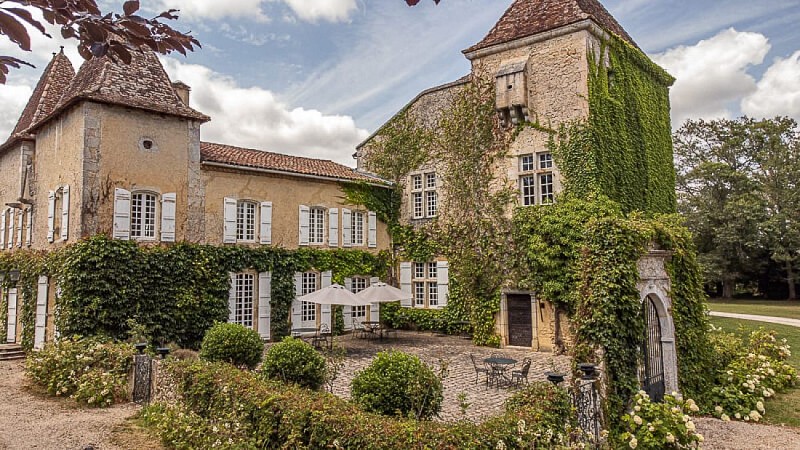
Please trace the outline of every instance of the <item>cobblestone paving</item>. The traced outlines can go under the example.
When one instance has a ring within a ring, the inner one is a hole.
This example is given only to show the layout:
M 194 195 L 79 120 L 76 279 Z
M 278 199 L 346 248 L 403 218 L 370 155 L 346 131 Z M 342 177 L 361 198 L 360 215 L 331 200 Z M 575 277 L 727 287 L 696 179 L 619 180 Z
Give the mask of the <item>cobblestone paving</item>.
M 344 398 L 349 398 L 350 386 L 355 373 L 367 366 L 378 352 L 390 349 L 399 350 L 416 355 L 429 364 L 438 368 L 441 360 L 447 362 L 448 374 L 444 381 L 444 400 L 440 420 L 451 421 L 465 419 L 478 422 L 486 419 L 501 412 L 506 398 L 513 394 L 514 389 L 506 387 L 500 388 L 486 386 L 483 380 L 475 383 L 475 372 L 469 356 L 471 352 L 479 362 L 495 353 L 500 353 L 518 361 L 518 367 L 524 357 L 530 357 L 532 362 L 529 374 L 529 381 L 541 381 L 546 379 L 544 373 L 553 369 L 563 373 L 568 372 L 570 360 L 567 356 L 554 356 L 549 353 L 541 353 L 520 349 L 498 349 L 473 346 L 471 341 L 453 336 L 437 336 L 430 333 L 410 332 L 399 331 L 396 336 L 385 340 L 369 339 L 358 339 L 350 335 L 336 337 L 335 345 L 344 347 L 348 353 L 345 365 L 334 384 L 334 394 Z M 458 395 L 463 392 L 466 396 L 466 402 L 470 405 L 466 411 L 466 415 L 462 414 L 459 404 Z

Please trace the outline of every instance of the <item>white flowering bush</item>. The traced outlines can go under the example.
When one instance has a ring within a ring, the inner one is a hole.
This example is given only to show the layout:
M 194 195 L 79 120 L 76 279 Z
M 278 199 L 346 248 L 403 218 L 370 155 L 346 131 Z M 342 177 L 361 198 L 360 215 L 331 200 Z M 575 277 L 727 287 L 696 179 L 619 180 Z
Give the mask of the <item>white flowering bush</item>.
M 689 414 L 700 411 L 693 399 L 683 401 L 672 395 L 666 395 L 663 402 L 657 403 L 652 401 L 644 391 L 639 391 L 633 400 L 633 407 L 629 414 L 625 415 L 621 421 L 623 432 L 617 436 L 616 448 L 645 449 L 677 449 L 698 448 L 703 441 L 703 436 L 697 432 Z
M 738 420 L 759 422 L 765 412 L 765 401 L 776 393 L 798 384 L 797 370 L 786 362 L 791 354 L 791 350 L 785 339 L 778 339 L 775 332 L 761 328 L 752 332 L 740 350 L 740 354 L 718 373 L 715 385 L 710 391 L 708 412 L 723 420 Z M 715 328 L 711 332 L 723 336 L 729 334 Z
M 30 356 L 26 363 L 26 373 L 34 383 L 45 388 L 49 395 L 69 397 L 90 406 L 107 407 L 119 401 L 127 401 L 128 375 L 135 351 L 132 345 L 119 343 L 108 342 L 95 338 L 80 339 L 76 338 L 65 338 L 54 344 L 49 344 L 41 351 Z

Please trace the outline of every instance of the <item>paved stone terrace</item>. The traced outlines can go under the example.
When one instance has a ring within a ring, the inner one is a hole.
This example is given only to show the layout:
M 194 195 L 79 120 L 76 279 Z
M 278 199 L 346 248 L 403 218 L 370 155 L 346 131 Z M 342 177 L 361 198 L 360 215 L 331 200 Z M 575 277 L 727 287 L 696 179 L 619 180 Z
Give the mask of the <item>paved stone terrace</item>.
M 358 339 L 351 335 L 336 337 L 335 344 L 344 347 L 348 353 L 345 365 L 334 384 L 334 394 L 349 399 L 350 386 L 355 373 L 367 366 L 378 352 L 390 349 L 400 350 L 417 356 L 437 369 L 441 359 L 448 363 L 448 375 L 444 380 L 444 400 L 440 420 L 451 421 L 464 419 L 479 422 L 502 412 L 505 399 L 515 392 L 513 388 L 503 388 L 487 387 L 483 381 L 475 382 L 475 373 L 469 354 L 473 353 L 479 363 L 494 353 L 501 353 L 519 361 L 518 367 L 524 357 L 530 357 L 532 362 L 529 374 L 529 381 L 542 381 L 546 379 L 544 372 L 554 369 L 565 374 L 569 370 L 570 358 L 566 356 L 554 356 L 549 353 L 539 353 L 522 349 L 498 349 L 474 346 L 471 341 L 455 336 L 439 336 L 429 333 L 398 331 L 396 336 L 384 340 L 372 339 Z M 460 410 L 458 396 L 462 392 L 466 394 L 466 402 L 470 404 L 464 416 Z

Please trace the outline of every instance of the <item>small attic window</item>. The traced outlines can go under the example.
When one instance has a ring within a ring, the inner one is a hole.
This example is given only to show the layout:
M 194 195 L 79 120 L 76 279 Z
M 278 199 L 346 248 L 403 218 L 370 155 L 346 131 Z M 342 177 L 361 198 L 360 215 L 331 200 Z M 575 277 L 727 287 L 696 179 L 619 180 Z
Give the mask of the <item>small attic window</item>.
M 142 137 L 139 141 L 139 150 L 147 152 L 158 152 L 158 147 L 153 139 L 148 137 Z

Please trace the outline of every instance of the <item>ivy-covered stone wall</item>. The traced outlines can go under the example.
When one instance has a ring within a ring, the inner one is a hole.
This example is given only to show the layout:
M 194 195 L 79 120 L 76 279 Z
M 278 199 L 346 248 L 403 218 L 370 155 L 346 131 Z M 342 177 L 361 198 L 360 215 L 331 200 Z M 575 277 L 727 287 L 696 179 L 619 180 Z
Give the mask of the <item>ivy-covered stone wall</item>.
M 131 241 L 113 240 L 100 235 L 50 253 L 19 251 L 0 255 L 0 271 L 15 268 L 21 271 L 20 281 L 23 347 L 32 349 L 36 301 L 36 283 L 39 275 L 48 275 L 61 289 L 56 305 L 56 322 L 61 335 L 104 335 L 116 339 L 143 337 L 160 342 L 174 342 L 186 348 L 197 348 L 206 330 L 216 321 L 227 321 L 228 315 L 229 273 L 250 270 L 271 273 L 271 333 L 276 338 L 288 335 L 291 303 L 295 297 L 294 273 L 312 270 L 332 272 L 334 283 L 343 283 L 344 278 L 358 275 L 385 277 L 389 267 L 387 255 L 358 250 L 319 250 L 311 249 L 287 250 L 269 246 L 250 247 L 236 246 L 220 247 L 182 243 L 166 247 L 141 246 Z

